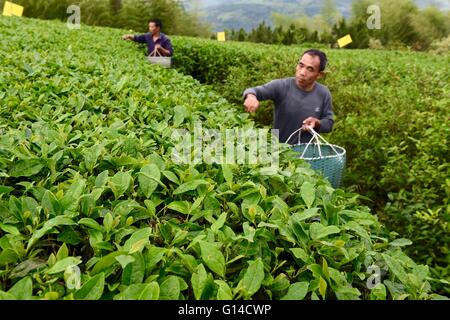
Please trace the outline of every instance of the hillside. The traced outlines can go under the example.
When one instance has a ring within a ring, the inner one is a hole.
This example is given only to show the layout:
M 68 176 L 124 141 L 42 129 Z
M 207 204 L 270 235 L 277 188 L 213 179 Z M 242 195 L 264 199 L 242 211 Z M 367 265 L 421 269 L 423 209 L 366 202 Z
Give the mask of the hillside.
M 313 16 L 320 13 L 321 8 L 325 0 L 319 0 L 315 1 L 309 0 L 276 0 L 272 1 L 256 0 L 204 0 L 196 2 L 203 12 L 204 19 L 212 24 L 215 30 L 219 31 L 225 28 L 232 29 L 230 28 L 238 29 L 242 27 L 248 31 L 255 27 L 263 21 L 270 24 L 271 22 L 271 13 L 276 12 L 291 15 L 295 15 L 303 13 L 309 16 Z M 442 10 L 450 10 L 450 2 L 446 0 L 414 0 L 420 9 L 433 4 Z M 335 0 L 335 4 L 338 11 L 345 17 L 350 17 L 352 4 L 353 0 Z M 192 0 L 185 0 L 184 2 L 187 8 L 192 8 Z

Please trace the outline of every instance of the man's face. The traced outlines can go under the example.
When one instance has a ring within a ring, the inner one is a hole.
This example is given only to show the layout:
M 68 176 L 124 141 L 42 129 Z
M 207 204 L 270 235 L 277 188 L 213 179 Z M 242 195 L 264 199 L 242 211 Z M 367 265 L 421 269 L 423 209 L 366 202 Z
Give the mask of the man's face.
M 159 30 L 159 26 L 158 28 L 154 22 L 150 22 L 149 25 L 149 32 L 152 34 L 154 34 L 158 32 Z
M 314 56 L 309 54 L 305 54 L 301 59 L 298 64 L 296 68 L 296 80 L 297 84 L 302 88 L 306 89 L 310 88 L 313 84 L 322 74 L 320 71 L 320 59 L 318 56 Z

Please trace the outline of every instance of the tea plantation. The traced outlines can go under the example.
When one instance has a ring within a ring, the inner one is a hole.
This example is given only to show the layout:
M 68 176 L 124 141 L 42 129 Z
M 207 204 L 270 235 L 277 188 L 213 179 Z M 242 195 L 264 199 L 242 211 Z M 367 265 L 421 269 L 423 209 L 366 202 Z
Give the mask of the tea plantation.
M 204 86 L 192 77 L 211 84 L 234 83 L 222 93 L 226 98 L 235 89 L 237 101 L 244 84 L 263 80 L 254 70 L 262 60 L 253 60 L 253 54 L 265 56 L 265 50 L 239 55 L 229 64 L 227 50 L 241 52 L 246 49 L 231 45 L 217 55 L 217 45 L 207 41 L 201 46 L 192 39 L 176 38 L 176 65 L 179 71 L 147 64 L 142 53 L 133 44 L 120 40 L 121 30 L 81 26 L 81 30 L 70 30 L 62 23 L 0 16 L 0 289 L 0 299 L 97 299 L 108 300 L 139 299 L 374 299 L 444 299 L 446 280 L 431 273 L 429 266 L 417 262 L 419 257 L 403 252 L 412 242 L 387 230 L 357 192 L 370 198 L 369 187 L 380 188 L 379 171 L 381 162 L 369 162 L 360 157 L 366 147 L 367 159 L 375 155 L 405 158 L 386 165 L 394 181 L 412 173 L 411 165 L 422 173 L 422 166 L 448 152 L 433 137 L 445 138 L 449 131 L 444 121 L 434 125 L 446 111 L 440 90 L 448 90 L 448 83 L 423 84 L 436 98 L 420 101 L 431 104 L 416 111 L 409 102 L 415 94 L 395 90 L 406 109 L 400 112 L 395 128 L 400 133 L 405 125 L 416 125 L 418 134 L 405 141 L 406 145 L 388 144 L 393 118 L 382 131 L 371 131 L 373 126 L 353 125 L 363 111 L 350 108 L 366 99 L 363 91 L 353 95 L 357 81 L 350 70 L 340 88 L 331 87 L 341 101 L 348 98 L 348 105 L 336 103 L 337 114 L 342 117 L 331 138 L 351 150 L 350 180 L 358 175 L 359 165 L 368 170 L 360 190 L 334 189 L 286 146 L 280 145 L 280 166 L 277 170 L 260 165 L 179 164 L 173 161 L 174 142 L 172 138 L 180 128 L 192 132 L 199 121 L 206 128 L 256 128 L 257 124 L 209 86 Z M 290 71 L 285 60 L 277 59 L 282 53 L 274 53 L 270 68 L 275 72 Z M 349 65 L 345 52 L 335 52 L 335 72 Z M 211 62 L 196 60 L 188 52 L 189 46 L 201 49 Z M 395 202 L 408 200 L 413 191 L 405 189 L 405 196 L 392 195 L 393 210 L 402 208 Z M 427 122 L 409 122 L 413 112 L 423 113 Z M 383 120 L 387 111 L 370 109 L 367 124 L 378 113 Z M 400 152 L 407 147 L 419 155 L 414 158 Z M 373 68 L 362 56 L 358 61 L 361 68 Z M 447 202 L 449 182 L 442 182 L 440 176 L 432 180 L 447 186 Z M 375 95 L 384 92 L 382 87 L 369 89 Z M 431 169 L 437 176 L 449 167 Z M 385 96 L 385 104 L 396 102 Z M 448 207 L 442 206 L 442 214 L 448 213 Z M 434 209 L 426 205 L 416 210 Z M 399 70 L 397 77 L 408 76 Z M 362 72 L 361 77 L 375 76 Z M 294 50 L 287 57 L 294 59 Z M 415 182 L 420 187 L 423 179 Z

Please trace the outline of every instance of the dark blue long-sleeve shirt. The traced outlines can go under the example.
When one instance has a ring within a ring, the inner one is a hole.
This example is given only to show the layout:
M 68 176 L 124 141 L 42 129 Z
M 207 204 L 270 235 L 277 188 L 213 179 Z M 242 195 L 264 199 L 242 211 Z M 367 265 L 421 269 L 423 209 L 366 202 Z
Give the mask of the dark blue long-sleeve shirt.
M 170 51 L 170 56 L 173 56 L 173 48 L 170 40 L 164 33 L 160 33 L 160 36 L 155 42 L 151 33 L 148 33 L 140 35 L 135 35 L 134 37 L 134 41 L 140 43 L 146 43 L 147 45 L 148 54 L 151 54 L 155 49 L 156 44 L 160 44 L 163 48 Z

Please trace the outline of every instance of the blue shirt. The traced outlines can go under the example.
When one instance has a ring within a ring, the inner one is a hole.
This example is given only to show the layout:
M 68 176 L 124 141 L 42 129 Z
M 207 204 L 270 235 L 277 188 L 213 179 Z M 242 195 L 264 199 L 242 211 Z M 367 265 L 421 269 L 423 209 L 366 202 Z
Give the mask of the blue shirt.
M 147 44 L 148 54 L 152 53 L 155 49 L 155 44 L 160 44 L 163 48 L 170 51 L 170 56 L 174 55 L 173 54 L 173 50 L 172 45 L 170 40 L 164 33 L 160 33 L 160 37 L 155 41 L 153 41 L 153 37 L 151 33 L 148 33 L 140 35 L 135 35 L 134 40 L 136 42 L 141 43 L 145 43 Z

